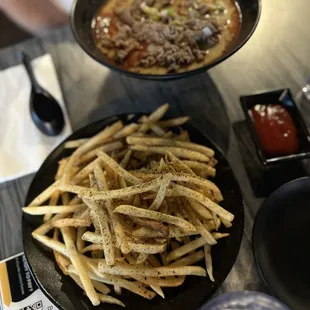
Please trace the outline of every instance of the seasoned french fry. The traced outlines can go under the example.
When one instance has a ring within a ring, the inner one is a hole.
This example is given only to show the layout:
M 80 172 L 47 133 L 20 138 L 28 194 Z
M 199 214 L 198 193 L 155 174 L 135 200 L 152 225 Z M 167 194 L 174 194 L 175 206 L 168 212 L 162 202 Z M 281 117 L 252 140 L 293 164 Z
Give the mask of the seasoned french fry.
M 156 135 L 160 137 L 164 136 L 166 132 L 159 126 L 155 124 L 151 124 L 150 128 Z
M 173 181 L 186 182 L 192 183 L 200 186 L 205 187 L 209 189 L 213 192 L 215 197 L 217 200 L 218 201 L 222 201 L 223 199 L 222 195 L 218 187 L 212 182 L 208 180 L 201 178 L 197 176 L 191 176 L 183 174 L 178 173 L 174 173 L 173 175 L 172 173 L 172 179 Z
M 187 131 L 186 130 L 182 130 L 181 128 L 181 134 L 175 137 L 176 140 L 189 142 L 191 141 Z
M 208 244 L 204 245 L 205 260 L 207 273 L 211 281 L 213 282 L 215 281 L 213 275 L 212 258 L 211 253 L 211 249 L 210 245 L 206 245 Z
M 148 299 L 151 299 L 155 297 L 155 293 L 148 290 L 143 286 L 133 282 L 128 281 L 120 277 L 115 276 L 111 275 L 104 275 L 99 272 L 97 268 L 97 266 L 95 266 L 87 261 L 88 265 L 91 269 L 91 271 L 89 271 L 89 275 L 92 280 L 96 280 L 96 281 L 105 283 L 107 284 L 118 285 L 136 294 Z M 68 267 L 68 270 L 77 273 L 77 272 L 73 266 L 72 265 Z
M 197 200 L 199 202 L 210 210 L 213 211 L 218 215 L 231 222 L 234 218 L 234 215 L 223 208 L 202 194 L 198 192 L 180 185 L 176 184 L 173 185 L 173 190 L 177 190 L 175 191 L 182 196 Z
M 166 132 L 163 136 L 163 138 L 172 138 L 174 135 L 172 131 L 168 131 L 170 132 Z
M 119 121 L 108 127 L 107 127 L 101 132 L 89 139 L 87 142 L 83 144 L 78 148 L 74 152 L 69 159 L 64 170 L 63 176 L 60 183 L 61 187 L 64 187 L 69 184 L 69 182 L 72 176 L 72 168 L 74 167 L 75 163 L 77 163 L 80 156 L 93 149 L 98 145 L 102 144 L 110 139 L 110 137 L 117 133 L 119 131 L 123 128 L 123 124 Z
M 126 126 L 121 130 L 115 134 L 113 135 L 113 139 L 119 139 L 124 138 L 130 135 L 135 132 L 136 132 L 139 127 L 139 125 L 135 123 L 132 123 Z
M 209 231 L 205 228 L 201 222 L 197 217 L 193 210 L 192 210 L 190 206 L 186 205 L 184 207 L 186 210 L 189 216 L 191 223 L 193 223 L 195 226 L 197 230 L 205 239 L 208 243 L 208 244 L 213 245 L 217 243 L 215 239 L 212 236 Z
M 69 256 L 65 245 L 62 243 L 56 240 L 54 240 L 50 238 L 43 235 L 38 234 L 33 232 L 32 234 L 33 238 L 37 240 L 49 248 L 58 252 L 67 257 Z
M 172 154 L 173 153 L 168 152 L 167 154 L 169 158 L 173 164 L 173 166 L 177 173 L 178 172 L 184 172 L 190 175 L 194 175 L 195 177 L 195 173 L 185 164 L 179 158 Z
M 194 161 L 187 160 L 183 160 L 185 161 L 182 161 L 185 165 L 192 169 L 196 172 L 198 171 L 198 174 L 203 177 L 208 176 L 215 177 L 216 175 L 216 169 L 207 164 L 202 163 Z
M 217 214 L 213 211 L 211 211 L 212 219 L 212 220 L 214 224 L 215 230 L 218 230 L 217 224 L 218 226 L 217 219 Z
M 61 200 L 63 205 L 69 205 L 70 202 L 70 194 L 68 192 L 65 192 L 61 193 Z M 76 204 L 72 204 L 72 202 L 70 205 L 74 205 Z
M 116 237 L 118 243 L 121 247 L 121 251 L 125 254 L 129 254 L 130 250 L 128 243 L 128 239 L 121 224 L 121 220 L 118 214 L 113 213 L 113 209 L 111 200 L 107 199 L 104 203 L 110 218 L 112 222 L 112 224 Z M 97 181 L 97 183 L 99 190 L 103 191 L 107 191 L 108 189 L 103 171 L 99 165 L 95 165 L 95 167 L 94 174 Z
M 168 110 L 169 109 L 169 105 L 167 102 L 159 107 L 149 115 L 148 120 L 150 122 L 156 122 L 160 120 L 165 114 Z
M 207 230 L 211 232 L 211 231 L 215 230 L 215 226 L 213 222 L 214 221 L 205 221 L 203 224 L 203 225 Z
M 54 217 L 49 220 L 45 222 L 33 231 L 33 233 L 41 235 L 45 235 L 51 230 L 54 228 L 54 224 L 53 226 L 54 221 L 58 220 L 59 219 L 65 218 L 69 215 L 66 213 L 59 213 L 61 214 L 56 214 Z
M 201 145 L 195 143 L 189 142 L 179 141 L 171 139 L 157 138 L 128 136 L 126 140 L 128 144 L 140 145 L 155 146 L 159 146 L 172 147 L 190 150 L 196 153 L 199 153 L 205 155 L 205 157 L 200 157 L 197 155 L 192 157 L 193 159 L 198 160 L 205 161 L 209 161 L 210 157 L 214 157 L 214 151 L 211 149 Z
M 118 161 L 121 161 L 119 160 L 125 157 L 125 156 L 128 152 L 129 151 L 127 147 L 125 147 L 125 149 L 121 151 L 119 151 L 115 154 L 115 158 L 114 159 Z
M 175 227 L 171 226 L 169 227 L 168 228 L 168 235 L 164 235 L 158 230 L 154 230 L 143 227 L 139 228 L 132 232 L 132 236 L 139 238 L 146 238 L 144 239 L 151 238 L 161 238 L 159 237 L 175 238 L 182 237 L 187 235 L 190 236 L 199 234 L 198 230 L 192 231 L 188 231 L 184 232 L 182 229 Z
M 140 253 L 137 259 L 136 264 L 144 264 L 144 263 L 148 258 L 149 253 Z
M 185 116 L 187 117 L 180 117 L 172 119 L 160 121 L 156 123 L 161 127 L 175 127 L 180 126 L 189 121 L 189 117 Z
M 118 181 L 120 188 L 126 188 L 127 186 L 126 180 L 121 176 L 118 175 Z
M 65 143 L 64 147 L 67 148 L 77 148 L 79 147 L 89 140 L 88 138 L 81 138 L 83 139 L 72 140 Z
M 174 250 L 178 248 L 179 248 L 179 243 L 176 241 L 172 240 L 170 243 L 171 248 Z
M 131 149 L 130 151 L 129 149 L 124 156 L 121 162 L 120 161 L 120 165 L 124 168 L 126 168 L 130 160 L 132 153 Z
M 53 250 L 54 255 L 55 259 L 56 262 L 58 266 L 65 275 L 68 275 L 67 268 L 71 263 L 67 258 L 57 251 Z M 58 241 L 59 241 L 59 229 L 55 229 L 54 232 L 53 236 L 53 240 Z
M 123 189 L 113 190 L 102 192 L 104 191 L 97 191 L 89 189 L 85 189 L 79 190 L 79 196 L 85 198 L 93 200 L 106 200 L 118 198 L 119 199 L 138 194 L 144 193 L 159 187 L 162 181 L 163 177 L 158 178 L 151 181 L 131 186 L 128 187 Z
M 154 278 L 146 277 L 135 277 L 136 280 L 141 282 L 142 283 L 149 285 L 157 294 L 163 298 L 165 298 L 164 294 L 160 286 L 156 285 L 155 285 L 152 283 L 151 283 Z M 151 266 L 148 261 L 145 261 L 145 265 L 150 266 Z M 141 253 L 137 259 L 137 265 L 138 263 L 139 258 L 141 255 Z
M 102 207 L 104 206 L 98 204 L 100 203 L 90 200 L 84 199 L 85 204 L 88 206 L 91 211 L 91 214 L 94 214 L 93 219 L 94 225 L 96 229 L 100 232 L 102 238 L 104 254 L 108 265 L 114 265 L 115 261 L 115 257 L 114 248 L 112 244 L 112 237 L 109 225 L 109 219 L 106 211 Z M 97 184 L 93 184 L 96 182 L 94 174 L 89 176 L 92 184 L 92 187 L 96 186 L 97 189 Z M 96 169 L 101 169 L 99 165 L 95 166 Z M 94 219 L 99 222 L 96 225 Z M 92 180 L 91 176 L 94 178 Z
M 127 120 L 129 120 L 133 119 L 136 115 L 134 114 L 130 114 L 127 116 Z
M 102 151 L 98 151 L 97 154 L 100 159 L 111 167 L 115 172 L 121 176 L 127 181 L 133 184 L 136 184 L 141 182 L 142 181 L 132 175 L 128 172 L 120 165 L 113 159 L 104 152 Z
M 140 243 L 136 243 L 129 241 L 129 245 L 132 251 L 139 253 L 155 254 L 160 253 L 164 251 L 166 247 L 166 244 L 156 244 Z
M 199 252 L 194 252 L 194 253 L 179 260 L 178 260 L 168 266 L 187 266 L 192 265 L 202 260 L 205 256 L 204 252 L 202 251 L 197 251 Z
M 152 146 L 133 144 L 128 147 L 132 150 L 146 152 L 150 152 L 160 154 L 166 154 L 170 152 L 176 156 L 182 158 L 186 158 L 192 160 L 196 160 L 204 162 L 208 162 L 209 161 L 209 157 L 201 153 L 179 147 L 165 146 Z M 131 138 L 135 138 L 137 137 L 133 137 Z
M 147 230 L 144 235 L 140 235 L 140 237 L 149 238 L 162 237 L 168 237 L 169 235 L 169 227 L 157 221 L 151 220 L 142 219 L 137 217 L 132 217 L 132 221 L 142 226 L 144 226 L 149 228 L 152 230 Z M 138 237 L 139 237 L 139 234 L 135 235 L 133 231 L 132 235 Z M 153 234 L 153 237 L 151 236 L 149 236 Z M 150 234 L 147 233 L 150 232 Z
M 166 259 L 168 263 L 181 257 L 187 254 L 188 253 L 193 251 L 207 244 L 207 242 L 202 236 L 201 238 L 194 240 L 189 243 L 178 248 L 172 251 L 168 254 Z
M 98 158 L 91 162 L 81 170 L 75 175 L 72 181 L 73 184 L 77 184 L 86 178 L 88 179 L 89 174 L 93 173 L 94 167 L 98 162 L 100 165 L 101 161 L 99 158 Z M 62 187 L 65 191 L 67 187 L 67 186 L 66 187 Z
M 93 285 L 88 275 L 87 269 L 85 267 L 83 261 L 80 256 L 80 255 L 77 251 L 75 245 L 73 241 L 70 232 L 70 228 L 66 227 L 61 228 L 61 229 L 64 240 L 66 247 L 67 252 L 73 265 L 77 271 L 84 289 L 88 297 L 91 301 L 94 306 L 99 305 L 100 303 L 99 297 L 95 290 Z
M 197 176 L 194 176 L 182 173 L 171 173 L 171 180 L 174 181 L 180 182 L 184 182 L 201 186 L 211 190 L 214 194 L 217 201 L 222 201 L 223 199 L 222 195 L 219 189 L 214 183 L 210 181 Z M 151 173 L 147 173 L 139 171 L 140 172 L 133 172 L 131 173 L 141 179 L 150 180 L 160 177 L 163 174 Z
M 88 219 L 90 219 L 90 211 L 89 209 L 85 209 L 85 210 L 78 211 L 73 214 L 72 217 L 76 219 L 90 220 Z
M 115 298 L 107 295 L 110 291 L 104 284 L 93 280 L 92 282 L 95 288 L 100 292 L 102 292 L 102 294 L 98 294 L 98 296 L 100 300 L 100 302 L 105 303 L 115 304 L 120 306 L 125 307 L 125 306 L 122 302 Z M 79 276 L 75 273 L 71 271 L 69 274 L 69 275 L 76 283 L 83 291 L 84 289 L 84 288 Z
M 220 227 L 222 223 L 219 217 L 217 215 L 216 219 L 215 228 L 217 231 Z
M 104 246 L 103 248 L 106 260 L 109 265 L 113 265 L 115 262 L 114 249 L 112 243 L 112 238 L 109 226 L 109 220 L 107 215 L 104 209 L 95 202 L 90 200 L 84 199 L 85 202 L 96 215 L 98 218 L 98 222 L 99 230 L 101 234 L 102 240 Z
M 130 136 L 132 137 L 127 137 L 127 139 L 126 140 L 128 144 L 134 144 L 155 146 L 170 146 L 182 148 L 194 151 L 203 154 L 207 157 L 213 157 L 215 152 L 211 149 L 202 145 L 190 142 L 186 142 L 169 139 L 158 138 L 142 137 L 134 137 Z M 209 160 L 204 160 L 207 161 Z
M 50 206 L 54 206 L 57 205 L 59 197 L 60 197 L 60 191 L 58 190 L 56 191 L 52 194 L 52 195 L 49 200 L 49 204 Z M 45 214 L 43 218 L 44 223 L 45 222 L 51 219 L 52 218 L 52 214 Z
M 157 277 L 146 277 L 146 279 L 142 277 L 138 277 L 134 277 L 141 282 L 142 282 L 151 286 L 166 287 L 176 287 L 182 285 L 184 282 L 185 278 L 184 276 L 172 277 L 161 278 Z
M 127 205 L 119 205 L 114 211 L 114 212 L 128 215 L 133 216 L 147 218 L 161 221 L 175 225 L 181 228 L 185 231 L 191 231 L 195 230 L 195 228 L 192 224 L 185 220 L 177 217 L 165 214 L 159 212 L 141 209 L 133 206 Z
M 76 205 L 81 204 L 83 203 L 81 199 L 77 196 L 73 196 L 75 197 L 73 198 L 69 201 L 68 205 Z
M 115 304 L 120 306 L 125 307 L 125 304 L 119 300 L 111 296 L 100 294 L 98 294 L 100 301 L 100 302 L 104 303 Z
M 212 218 L 212 216 L 209 210 L 207 209 L 197 201 L 193 199 L 188 199 L 188 200 L 190 203 L 192 209 L 203 218 L 209 220 L 213 219 Z
M 68 218 L 64 219 L 59 219 L 55 221 L 54 222 L 54 227 L 60 228 L 65 227 L 73 226 L 74 227 L 90 227 L 92 224 L 93 223 L 89 220 L 79 219 Z
M 169 104 L 165 104 L 161 106 L 158 109 L 151 113 L 152 114 L 148 117 L 145 116 L 141 118 L 141 120 L 143 123 L 139 129 L 138 132 L 143 133 L 147 132 L 150 126 L 150 124 L 154 123 L 158 121 L 162 118 L 169 108 Z
M 152 210 L 157 211 L 161 205 L 165 197 L 166 193 L 166 191 L 171 181 L 171 176 L 172 175 L 168 174 L 163 177 L 162 183 L 153 202 L 149 208 L 149 210 Z
M 230 228 L 232 225 L 232 223 L 223 218 L 224 217 L 219 216 L 220 219 L 223 224 L 226 228 Z
M 99 292 L 105 295 L 110 293 L 111 290 L 104 284 L 95 280 L 91 280 L 93 284 L 95 289 Z
M 216 232 L 212 233 L 212 235 L 216 240 L 229 236 L 229 234 L 227 233 L 221 233 Z
M 120 260 L 122 257 L 122 253 L 120 249 L 119 248 L 115 248 L 115 256 L 116 260 Z M 114 285 L 114 290 L 116 294 L 121 295 L 122 293 L 122 288 L 118 285 Z
M 206 272 L 202 267 L 194 266 L 169 267 L 147 267 L 139 265 L 133 265 L 123 264 L 119 263 L 112 267 L 103 262 L 99 262 L 98 268 L 101 273 L 107 273 L 112 275 L 135 276 L 159 277 L 174 276 L 192 275 L 201 276 L 206 276 Z
M 34 215 L 42 215 L 50 213 L 50 214 L 67 213 L 72 213 L 78 211 L 83 210 L 86 208 L 85 204 L 79 204 L 81 205 L 67 206 L 50 206 L 30 207 L 24 207 L 23 210 L 26 213 Z
M 87 228 L 85 227 L 78 227 L 77 230 L 76 242 L 76 246 L 78 251 L 81 252 L 84 247 L 85 249 L 85 242 L 82 238 L 82 235 L 86 232 Z
M 109 152 L 111 152 L 122 148 L 123 147 L 123 143 L 119 141 L 113 141 L 115 142 L 108 143 L 89 152 L 85 154 L 80 158 L 79 163 L 79 164 L 83 164 L 88 162 L 95 158 L 98 151 Z
M 68 160 L 68 158 L 65 158 L 61 159 L 58 163 L 58 168 L 55 176 L 55 180 L 59 180 L 62 176 L 64 172 L 65 165 L 67 164 Z
M 160 253 L 164 251 L 166 247 L 166 244 L 160 244 L 142 243 L 138 243 L 130 241 L 128 243 L 131 250 L 138 253 L 146 253 L 153 254 Z M 94 233 L 90 232 L 86 232 L 82 237 L 83 240 L 94 243 L 101 244 L 102 244 L 102 239 L 101 235 Z M 95 249 L 102 249 L 103 246 L 94 247 L 93 245 L 87 247 L 87 251 L 90 249 L 94 250 Z M 117 245 L 117 242 L 114 240 L 112 240 L 113 247 Z M 87 252 L 86 251 L 86 247 L 84 250 L 83 248 L 83 253 Z
M 102 243 L 100 242 L 101 243 L 92 244 L 83 248 L 80 252 L 82 254 L 84 254 L 88 252 L 100 250 L 103 250 L 104 247 Z M 81 239 L 84 240 L 86 239 Z
M 218 162 L 215 158 L 211 158 L 209 162 L 208 161 L 208 165 L 212 166 L 210 167 L 215 167 L 216 166 Z
M 54 192 L 58 190 L 58 188 L 60 181 L 58 180 L 51 185 L 47 188 L 34 199 L 32 201 L 28 206 L 39 206 L 41 205 L 51 197 Z
M 79 287 L 84 291 L 83 285 L 78 275 L 72 272 L 69 272 L 68 274 Z
M 151 266 L 155 267 L 159 267 L 161 266 L 159 260 L 153 255 L 149 255 L 148 258 L 149 263 L 150 261 Z

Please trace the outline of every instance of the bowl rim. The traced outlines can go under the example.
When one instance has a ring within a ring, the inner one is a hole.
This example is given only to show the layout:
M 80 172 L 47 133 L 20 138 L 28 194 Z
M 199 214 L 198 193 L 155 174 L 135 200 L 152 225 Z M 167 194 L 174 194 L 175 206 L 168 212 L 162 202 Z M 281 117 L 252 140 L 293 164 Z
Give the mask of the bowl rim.
M 178 79 L 194 75 L 200 73 L 205 72 L 230 57 L 234 54 L 246 44 L 253 34 L 256 29 L 258 24 L 260 20 L 262 8 L 262 0 L 257 0 L 257 4 L 258 10 L 256 18 L 254 25 L 251 30 L 242 42 L 233 49 L 228 53 L 218 58 L 211 63 L 201 67 L 191 70 L 183 72 L 177 73 L 154 75 L 156 74 L 144 74 L 133 72 L 120 68 L 119 68 L 100 59 L 88 51 L 82 40 L 80 40 L 74 19 L 77 5 L 80 0 L 74 0 L 71 11 L 70 17 L 70 21 L 71 29 L 76 40 L 79 45 L 84 51 L 88 55 L 102 65 L 103 65 L 112 70 L 128 76 L 140 79 L 149 80 L 169 80 Z M 234 0 L 237 4 L 239 0 Z
M 277 289 L 274 289 L 270 283 L 267 275 L 266 277 L 266 272 L 264 272 L 260 262 L 259 253 L 258 239 L 258 235 L 257 230 L 259 230 L 262 225 L 262 220 L 263 214 L 272 198 L 282 191 L 286 188 L 290 187 L 300 182 L 307 182 L 307 180 L 310 180 L 310 176 L 304 176 L 299 178 L 292 180 L 282 185 L 276 189 L 264 200 L 260 206 L 254 219 L 252 231 L 252 235 L 251 239 L 252 243 L 252 250 L 256 267 L 260 277 L 264 283 L 268 288 L 272 294 L 274 296 L 279 299 L 283 304 L 284 302 L 280 297 L 281 294 L 277 293 Z

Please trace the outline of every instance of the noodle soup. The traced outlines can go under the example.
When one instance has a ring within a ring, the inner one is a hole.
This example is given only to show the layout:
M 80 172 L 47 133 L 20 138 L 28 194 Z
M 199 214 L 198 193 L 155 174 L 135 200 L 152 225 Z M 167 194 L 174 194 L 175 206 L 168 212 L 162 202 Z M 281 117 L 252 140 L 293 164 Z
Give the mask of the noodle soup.
M 212 62 L 224 54 L 238 35 L 241 23 L 241 16 L 237 4 L 232 0 L 118 0 L 108 0 L 102 6 L 94 17 L 92 24 L 93 38 L 97 47 L 110 61 L 126 70 L 143 74 L 160 75 L 170 73 L 177 73 L 196 69 Z

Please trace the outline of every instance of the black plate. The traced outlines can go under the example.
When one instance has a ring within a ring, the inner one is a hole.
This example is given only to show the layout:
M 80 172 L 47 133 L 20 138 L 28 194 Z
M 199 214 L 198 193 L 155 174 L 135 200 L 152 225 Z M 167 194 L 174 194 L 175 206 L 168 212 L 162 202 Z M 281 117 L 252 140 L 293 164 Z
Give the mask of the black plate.
M 257 93 L 257 94 L 246 96 L 241 96 L 240 99 L 244 114 L 245 114 L 248 126 L 258 154 L 260 159 L 264 165 L 276 164 L 310 157 L 310 135 L 296 103 L 289 89 L 281 89 L 268 92 Z M 278 104 L 282 106 L 287 110 L 296 126 L 299 144 L 299 149 L 298 153 L 284 156 L 266 157 L 265 155 L 256 130 L 254 125 L 253 116 L 251 110 L 256 104 Z
M 263 204 L 256 218 L 253 230 L 253 248 L 257 265 L 263 278 L 273 293 L 280 299 L 294 310 L 309 310 L 310 306 L 310 245 L 309 247 L 310 234 L 309 230 L 310 224 L 310 177 L 305 177 L 290 182 L 284 185 L 273 193 Z
M 212 283 L 208 278 L 194 277 L 188 277 L 183 285 L 177 288 L 163 289 L 167 299 L 157 297 L 150 301 L 124 290 L 121 299 L 126 305 L 128 309 L 159 309 L 163 310 L 174 309 L 196 309 L 214 293 L 227 276 L 234 264 L 241 244 L 244 222 L 244 212 L 241 193 L 238 184 L 226 159 L 216 145 L 191 126 L 182 126 L 187 129 L 193 141 L 212 147 L 215 151 L 218 161 L 216 183 L 222 191 L 225 200 L 221 205 L 235 215 L 233 226 L 228 230 L 221 227 L 221 231 L 229 231 L 230 236 L 220 241 L 213 249 L 214 275 L 216 282 Z M 115 306 L 105 304 L 98 307 L 92 307 L 87 298 L 83 296 L 80 289 L 69 279 L 63 275 L 54 262 L 52 252 L 31 238 L 31 232 L 42 222 L 42 218 L 23 214 L 22 224 L 24 249 L 30 268 L 35 278 L 45 294 L 58 306 L 66 310 L 81 309 L 114 309 Z M 68 155 L 62 142 L 47 158 L 37 173 L 29 189 L 25 204 L 26 205 L 45 188 L 53 182 L 53 177 L 56 172 L 58 161 L 63 157 Z M 115 121 L 117 117 L 112 117 L 92 124 L 76 132 L 67 139 L 68 140 L 92 136 L 109 124 Z M 126 117 L 119 117 L 125 122 Z
M 261 0 L 238 0 L 236 1 L 240 8 L 242 18 L 242 22 L 240 32 L 236 39 L 225 53 L 210 64 L 201 67 L 197 69 L 179 73 L 173 73 L 162 75 L 156 75 L 136 73 L 128 71 L 120 67 L 109 61 L 95 45 L 92 37 L 91 22 L 98 9 L 106 0 L 75 0 L 71 15 L 71 26 L 76 40 L 87 54 L 100 63 L 112 69 L 122 73 L 136 78 L 147 79 L 156 79 L 160 80 L 167 79 L 174 79 L 181 78 L 202 72 L 204 72 L 228 58 L 241 48 L 249 39 L 256 28 L 260 17 L 261 7 Z

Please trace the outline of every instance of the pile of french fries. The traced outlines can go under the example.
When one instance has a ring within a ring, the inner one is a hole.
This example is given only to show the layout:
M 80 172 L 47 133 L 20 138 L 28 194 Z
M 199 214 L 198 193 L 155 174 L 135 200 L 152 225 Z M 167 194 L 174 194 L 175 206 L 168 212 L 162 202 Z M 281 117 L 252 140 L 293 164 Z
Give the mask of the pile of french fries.
M 216 176 L 216 162 L 213 149 L 191 142 L 188 133 L 180 128 L 177 134 L 170 129 L 180 126 L 189 120 L 187 116 L 168 120 L 161 120 L 170 106 L 166 103 L 148 116 L 141 117 L 138 122 L 125 125 L 119 120 L 91 138 L 81 139 L 67 142 L 64 147 L 73 149 L 72 155 L 61 160 L 55 177 L 55 181 L 22 210 L 30 215 L 44 215 L 43 224 L 32 232 L 32 236 L 41 243 L 53 250 L 56 263 L 65 275 L 70 276 L 89 298 L 93 305 L 98 305 L 102 302 L 125 306 L 122 301 L 109 295 L 112 288 L 119 296 L 124 288 L 147 299 L 153 299 L 157 294 L 164 298 L 163 287 L 176 287 L 182 285 L 186 275 L 207 276 L 213 281 L 211 246 L 216 244 L 218 239 L 228 236 L 228 234 L 218 232 L 220 226 L 230 227 L 235 216 L 218 205 L 223 199 L 220 189 L 208 178 Z M 205 260 L 206 269 L 194 265 L 201 260 Z

